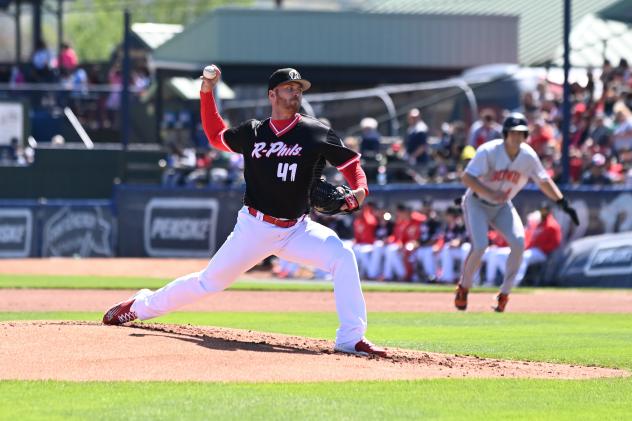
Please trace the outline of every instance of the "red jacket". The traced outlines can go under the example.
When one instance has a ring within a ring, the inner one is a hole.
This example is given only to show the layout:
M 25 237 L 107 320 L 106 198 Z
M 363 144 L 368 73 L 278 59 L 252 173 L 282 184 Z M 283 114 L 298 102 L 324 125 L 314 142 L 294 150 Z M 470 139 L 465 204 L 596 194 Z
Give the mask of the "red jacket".
M 357 244 L 372 244 L 376 241 L 375 235 L 378 222 L 376 218 L 369 207 L 364 207 L 354 221 L 353 225 L 354 233 L 354 237 Z
M 526 241 L 526 249 L 533 248 L 537 248 L 546 254 L 550 254 L 561 245 L 561 229 L 558 223 L 555 219 L 552 214 L 549 214 L 541 223 L 536 226 L 532 234 Z
M 488 230 L 488 237 L 490 245 L 493 245 L 499 247 L 505 247 L 509 246 L 505 239 L 499 232 L 494 230 L 490 230 L 489 232 Z

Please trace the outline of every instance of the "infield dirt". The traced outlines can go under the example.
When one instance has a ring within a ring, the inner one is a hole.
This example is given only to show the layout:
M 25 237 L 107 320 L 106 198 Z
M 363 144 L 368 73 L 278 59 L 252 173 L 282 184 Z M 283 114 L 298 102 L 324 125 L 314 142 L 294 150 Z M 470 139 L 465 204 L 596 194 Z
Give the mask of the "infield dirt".
M 46 321 L 24 322 L 0 322 L 0 379 L 46 379 L 79 381 L 108 380 L 244 381 L 248 382 L 382 380 L 452 377 L 547 378 L 577 379 L 628 376 L 629 372 L 624 370 L 522 361 L 509 361 L 396 349 L 389 349 L 390 357 L 383 359 L 352 356 L 333 352 L 333 341 L 233 329 L 140 323 L 120 327 L 104 326 L 97 322 Z M 0 274 L 33 274 L 173 277 L 202 268 L 208 262 L 199 260 L 113 259 L 30 259 L 26 260 L 3 260 Z M 264 292 L 226 291 L 204 299 L 182 309 L 188 311 L 335 311 L 332 292 Z M 0 290 L 0 311 L 101 311 L 129 295 L 129 291 L 70 290 L 6 290 Z M 530 294 L 516 294 L 511 303 L 512 311 L 627 311 L 632 310 L 632 294 L 593 292 L 556 291 Z M 365 293 L 369 313 L 379 311 L 453 311 L 450 293 Z M 492 294 L 472 294 L 472 310 L 489 311 Z

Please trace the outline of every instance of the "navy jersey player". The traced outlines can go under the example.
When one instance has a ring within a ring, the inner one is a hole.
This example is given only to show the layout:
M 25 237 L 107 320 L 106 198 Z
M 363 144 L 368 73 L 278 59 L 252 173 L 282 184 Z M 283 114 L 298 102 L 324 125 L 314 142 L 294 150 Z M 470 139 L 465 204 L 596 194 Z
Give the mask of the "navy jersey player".
M 320 176 L 327 161 L 343 173 L 359 203 L 363 202 L 368 192 L 366 177 L 359 163 L 360 155 L 346 147 L 332 129 L 314 118 L 299 113 L 303 92 L 312 86 L 295 69 L 287 68 L 276 70 L 268 79 L 268 97 L 272 110 L 271 117 L 262 121 L 252 119 L 232 128 L 227 128 L 217 110 L 212 91 L 222 75 L 216 67 L 217 76 L 212 79 L 203 78 L 201 93 L 201 111 L 204 130 L 212 146 L 218 149 L 243 155 L 246 186 L 244 205 L 239 212 L 234 230 L 203 270 L 180 277 L 157 291 L 142 290 L 128 300 L 112 307 L 102 319 L 105 324 L 118 324 L 137 319 L 145 320 L 160 316 L 211 293 L 226 289 L 243 273 L 268 256 L 275 255 L 283 259 L 320 268 L 332 273 L 336 306 L 340 324 L 336 334 L 335 350 L 352 354 L 387 356 L 386 350 L 374 345 L 365 338 L 367 319 L 365 303 L 361 289 L 357 265 L 352 249 L 342 243 L 335 232 L 309 218 L 309 193 L 312 185 Z

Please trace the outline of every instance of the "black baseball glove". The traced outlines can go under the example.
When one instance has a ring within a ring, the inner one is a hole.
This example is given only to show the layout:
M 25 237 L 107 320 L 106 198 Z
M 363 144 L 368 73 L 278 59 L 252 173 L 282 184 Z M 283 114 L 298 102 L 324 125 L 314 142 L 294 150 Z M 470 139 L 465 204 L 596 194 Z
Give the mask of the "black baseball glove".
M 575 209 L 571 206 L 566 198 L 562 198 L 556 202 L 564 212 L 568 214 L 574 224 L 577 226 L 579 225 L 579 221 L 577 213 Z
M 359 204 L 357 199 L 350 188 L 344 185 L 336 186 L 327 182 L 323 178 L 314 183 L 310 193 L 310 201 L 311 205 L 317 212 L 328 215 L 343 214 L 351 213 L 359 209 Z M 343 205 L 347 205 L 346 209 L 341 209 Z

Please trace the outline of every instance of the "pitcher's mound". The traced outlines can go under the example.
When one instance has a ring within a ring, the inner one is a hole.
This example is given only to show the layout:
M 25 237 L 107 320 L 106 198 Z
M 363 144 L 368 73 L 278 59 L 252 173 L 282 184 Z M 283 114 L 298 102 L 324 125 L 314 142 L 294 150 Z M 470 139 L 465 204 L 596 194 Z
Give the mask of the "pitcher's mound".
M 628 376 L 629 372 L 623 370 L 532 362 L 510 361 L 392 349 L 388 358 L 370 358 L 334 353 L 332 341 L 232 329 L 139 323 L 120 327 L 105 326 L 95 322 L 38 321 L 34 322 L 0 322 L 0 379 L 45 379 L 83 381 L 116 380 L 143 381 L 161 380 L 166 381 L 287 382 L 413 379 L 448 377 L 504 377 L 563 378 L 567 379 Z

